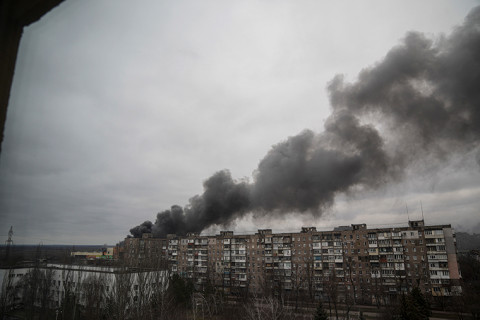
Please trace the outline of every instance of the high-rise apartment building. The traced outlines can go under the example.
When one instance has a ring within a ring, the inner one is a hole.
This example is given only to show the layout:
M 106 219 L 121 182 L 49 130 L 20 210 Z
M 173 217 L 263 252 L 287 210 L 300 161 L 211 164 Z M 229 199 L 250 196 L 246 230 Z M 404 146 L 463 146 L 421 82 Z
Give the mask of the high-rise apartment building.
M 211 284 L 233 294 L 244 292 L 262 293 L 269 292 L 292 294 L 300 292 L 314 298 L 326 298 L 334 294 L 342 300 L 353 299 L 358 302 L 373 303 L 390 298 L 417 286 L 431 296 L 451 296 L 461 292 L 459 271 L 457 263 L 455 237 L 450 225 L 425 226 L 423 220 L 409 222 L 408 226 L 391 228 L 367 228 L 366 224 L 356 224 L 336 228 L 330 231 L 317 231 L 315 227 L 304 228 L 298 233 L 272 233 L 271 229 L 258 230 L 256 234 L 236 235 L 231 231 L 223 231 L 214 236 L 203 236 L 191 233 L 186 236 L 168 235 L 167 239 L 158 239 L 144 233 L 143 239 L 129 238 L 125 239 L 125 258 L 132 263 L 142 263 L 153 257 L 167 260 L 171 271 L 191 280 L 199 287 Z

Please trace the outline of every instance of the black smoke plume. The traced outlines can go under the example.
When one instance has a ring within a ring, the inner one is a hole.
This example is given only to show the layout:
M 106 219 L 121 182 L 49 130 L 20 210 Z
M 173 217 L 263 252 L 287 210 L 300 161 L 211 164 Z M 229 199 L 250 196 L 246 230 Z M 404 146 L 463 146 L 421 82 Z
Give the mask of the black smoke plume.
M 151 221 L 146 221 L 142 223 L 142 224 L 131 229 L 130 228 L 130 232 L 132 236 L 137 238 L 142 236 L 143 233 L 151 233 L 152 231 L 152 227 L 153 225 Z
M 355 82 L 347 84 L 341 75 L 335 77 L 328 86 L 332 108 L 332 113 L 326 123 L 324 132 L 319 134 L 307 130 L 274 146 L 260 162 L 253 176 L 253 182 L 235 181 L 228 170 L 218 172 L 204 182 L 204 194 L 193 197 L 185 208 L 174 206 L 169 210 L 159 213 L 154 224 L 147 222 L 130 230 L 133 236 L 138 237 L 143 232 L 153 232 L 155 236 L 162 237 L 169 233 L 184 234 L 188 232 L 198 232 L 213 225 L 226 225 L 248 212 L 263 214 L 279 214 L 287 212 L 307 212 L 318 214 L 332 205 L 337 194 L 360 189 L 374 189 L 401 178 L 405 170 L 414 160 L 434 158 L 438 160 L 447 159 L 449 155 L 479 148 L 480 124 L 480 6 L 470 12 L 462 26 L 456 28 L 450 36 L 432 40 L 420 33 L 408 33 L 402 43 L 389 51 L 383 60 L 372 67 L 362 70 Z

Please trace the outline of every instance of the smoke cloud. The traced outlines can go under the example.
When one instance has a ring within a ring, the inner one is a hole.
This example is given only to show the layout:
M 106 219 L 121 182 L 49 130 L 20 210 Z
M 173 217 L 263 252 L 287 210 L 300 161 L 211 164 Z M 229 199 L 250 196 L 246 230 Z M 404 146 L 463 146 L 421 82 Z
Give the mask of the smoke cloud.
M 319 215 L 334 204 L 335 195 L 361 189 L 375 189 L 402 178 L 407 167 L 420 158 L 446 160 L 449 155 L 479 148 L 480 119 L 480 6 L 470 12 L 462 26 L 456 28 L 450 36 L 433 40 L 420 33 L 408 33 L 402 43 L 389 51 L 383 60 L 372 67 L 362 70 L 356 81 L 348 84 L 340 74 L 328 84 L 332 113 L 325 124 L 324 132 L 317 134 L 310 130 L 306 130 L 275 145 L 260 162 L 251 182 L 234 180 L 228 170 L 219 171 L 204 182 L 204 194 L 193 197 L 186 207 L 174 206 L 169 210 L 158 213 L 154 224 L 148 221 L 130 230 L 133 237 L 139 237 L 144 232 L 152 232 L 157 237 L 163 237 L 169 233 L 184 234 L 188 232 L 199 232 L 213 225 L 227 225 L 248 212 L 260 214 L 280 214 L 288 212 L 310 213 Z
M 142 224 L 131 229 L 130 228 L 130 232 L 132 236 L 137 238 L 142 236 L 143 233 L 151 233 L 153 224 L 151 221 L 146 221 L 142 223 Z

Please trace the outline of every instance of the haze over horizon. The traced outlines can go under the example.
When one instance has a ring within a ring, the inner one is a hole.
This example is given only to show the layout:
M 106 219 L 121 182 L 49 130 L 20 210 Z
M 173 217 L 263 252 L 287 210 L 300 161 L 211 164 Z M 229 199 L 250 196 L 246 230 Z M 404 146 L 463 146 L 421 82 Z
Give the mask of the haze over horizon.
M 20 47 L 0 160 L 0 224 L 6 229 L 0 232 L 5 238 L 9 227 L 13 224 L 17 243 L 49 243 L 114 244 L 127 235 L 130 228 L 146 220 L 155 221 L 156 214 L 175 204 L 185 206 L 190 198 L 203 192 L 202 183 L 217 172 L 228 169 L 234 181 L 258 179 L 259 162 L 276 146 L 295 136 L 306 142 L 324 135 L 324 125 L 332 125 L 332 114 L 342 108 L 331 104 L 332 92 L 341 92 L 344 99 L 351 99 L 347 86 L 362 78 L 360 71 L 377 68 L 391 49 L 416 40 L 407 37 L 409 31 L 416 31 L 435 48 L 442 47 L 478 1 L 431 1 L 420 3 L 413 2 L 321 3 L 311 1 L 267 3 L 210 1 L 200 4 L 192 1 L 150 2 L 139 8 L 124 2 L 66 1 L 39 21 L 26 29 Z M 435 153 L 426 164 L 413 150 L 399 150 L 410 158 L 400 178 L 378 185 L 377 180 L 367 181 L 376 168 L 361 171 L 360 183 L 325 198 L 329 204 L 320 212 L 297 214 L 292 206 L 283 204 L 282 215 L 273 216 L 249 212 L 251 201 L 243 214 L 230 221 L 229 229 L 239 232 L 253 232 L 260 228 L 271 228 L 276 231 L 298 231 L 301 226 L 317 226 L 320 230 L 353 223 L 382 224 L 407 223 L 406 204 L 411 219 L 421 219 L 421 202 L 427 224 L 450 223 L 459 230 L 472 231 L 480 229 L 480 181 L 478 140 L 469 135 L 456 140 L 466 147 L 451 154 Z M 358 125 L 373 124 L 383 138 L 390 122 L 374 122 L 376 114 L 368 114 Z M 276 201 L 254 199 L 264 210 L 278 210 Z M 389 135 L 385 142 L 393 148 L 404 135 Z M 213 233 L 224 227 L 207 224 L 204 232 Z M 304 207 L 309 210 L 318 204 L 306 202 Z M 418 83 L 428 94 L 429 84 Z

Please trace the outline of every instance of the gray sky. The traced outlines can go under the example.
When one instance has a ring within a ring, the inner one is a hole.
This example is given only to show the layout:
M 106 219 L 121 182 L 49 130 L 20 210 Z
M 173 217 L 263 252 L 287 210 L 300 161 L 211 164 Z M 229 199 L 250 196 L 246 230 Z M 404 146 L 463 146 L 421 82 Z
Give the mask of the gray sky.
M 421 31 L 436 41 L 459 25 L 478 1 L 241 1 L 146 1 L 135 7 L 128 1 L 67 1 L 26 29 L 20 47 L 0 160 L 0 232 L 5 239 L 9 227 L 13 224 L 15 243 L 114 244 L 124 238 L 130 228 L 147 220 L 155 221 L 155 214 L 175 204 L 184 206 L 192 196 L 202 193 L 202 182 L 218 170 L 229 169 L 235 179 L 251 177 L 259 162 L 272 146 L 306 129 L 322 133 L 324 122 L 331 112 L 326 85 L 338 74 L 344 74 L 348 81 L 354 81 L 361 70 L 375 65 L 412 30 Z M 293 214 L 277 218 L 258 218 L 248 215 L 231 227 L 238 232 L 249 232 L 268 227 L 278 231 L 295 231 L 306 225 L 316 225 L 320 230 L 352 223 L 389 224 L 406 222 L 405 204 L 409 209 L 411 219 L 421 218 L 420 201 L 428 224 L 449 223 L 462 230 L 480 230 L 480 174 L 475 151 L 455 156 L 440 165 L 419 170 L 414 165 L 400 182 L 372 190 L 339 194 L 333 207 L 321 216 Z

